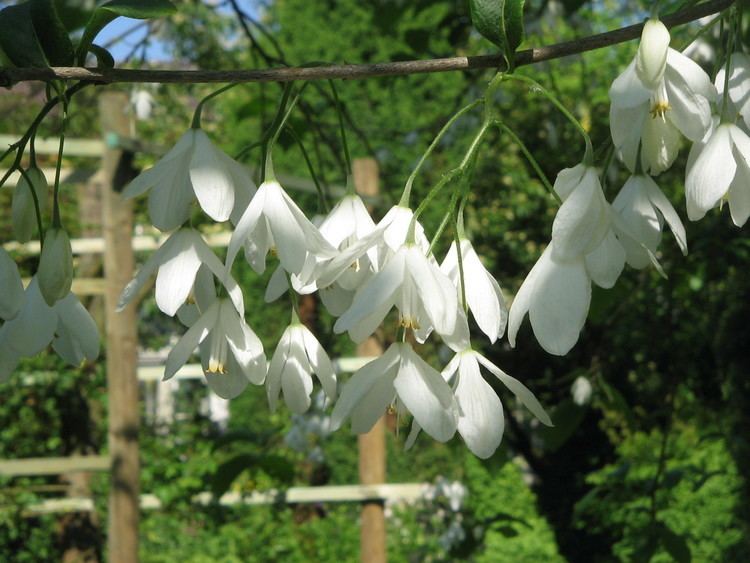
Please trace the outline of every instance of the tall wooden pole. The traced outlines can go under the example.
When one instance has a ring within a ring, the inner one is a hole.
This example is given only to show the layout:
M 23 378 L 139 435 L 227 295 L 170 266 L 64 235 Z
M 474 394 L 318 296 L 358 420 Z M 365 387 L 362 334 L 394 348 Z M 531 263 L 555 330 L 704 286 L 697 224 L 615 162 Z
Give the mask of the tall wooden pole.
M 120 313 L 115 311 L 120 293 L 132 276 L 134 269 L 134 256 L 132 248 L 133 215 L 131 203 L 123 199 L 119 192 L 131 174 L 128 164 L 129 160 L 122 150 L 107 148 L 103 154 L 101 175 L 102 189 L 102 220 L 105 241 L 104 268 L 106 284 L 105 302 L 106 314 L 106 360 L 109 412 L 108 427 L 109 450 L 111 458 L 111 476 L 109 502 L 108 540 L 109 562 L 114 563 L 136 563 L 138 559 L 139 500 L 139 450 L 138 443 L 139 409 L 138 401 L 136 312 L 133 303 Z M 99 99 L 100 117 L 104 136 L 113 133 L 126 137 L 131 136 L 131 122 L 128 111 L 129 103 L 128 96 L 121 92 L 104 92 Z
M 384 417 L 381 417 L 369 432 L 358 437 L 359 459 L 359 473 L 360 483 L 369 485 L 386 483 L 386 458 L 385 425 Z M 384 507 L 382 501 L 368 501 L 363 504 L 361 516 L 360 549 L 360 556 L 362 563 L 385 563 L 387 559 Z M 377 196 L 379 191 L 379 175 L 377 161 L 371 158 L 359 158 L 353 160 L 353 171 L 355 186 L 360 195 L 372 197 Z M 383 345 L 377 337 L 372 336 L 358 346 L 357 350 L 358 356 L 380 356 L 383 352 Z

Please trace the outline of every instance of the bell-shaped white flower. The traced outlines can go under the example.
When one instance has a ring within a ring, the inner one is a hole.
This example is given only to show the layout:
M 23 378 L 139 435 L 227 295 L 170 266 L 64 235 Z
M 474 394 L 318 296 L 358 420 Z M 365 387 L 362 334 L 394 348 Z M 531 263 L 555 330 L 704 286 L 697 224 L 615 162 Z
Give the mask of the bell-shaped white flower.
M 95 323 L 88 312 L 71 292 L 56 302 L 53 308 L 49 306 L 42 295 L 36 275 L 26 288 L 21 309 L 15 316 L 0 327 L 0 380 L 5 379 L 15 368 L 21 357 L 29 357 L 40 354 L 51 342 L 55 351 L 66 361 L 72 365 L 77 365 L 85 359 L 93 360 L 98 357 L 100 344 L 98 331 Z
M 204 309 L 168 355 L 165 367 L 164 380 L 171 379 L 188 360 L 199 345 L 201 361 L 207 383 L 213 392 L 225 399 L 231 399 L 240 394 L 250 382 L 260 386 L 265 379 L 267 366 L 262 344 L 238 312 L 231 300 L 224 298 L 212 298 L 208 307 Z
M 652 263 L 662 236 L 662 229 L 665 221 L 669 226 L 683 254 L 687 254 L 687 245 L 685 229 L 675 209 L 651 177 L 643 174 L 635 174 L 628 179 L 613 202 L 612 206 L 618 217 L 614 227 L 619 241 L 625 250 L 627 263 L 637 269 L 643 268 Z
M 551 420 L 532 392 L 518 380 L 506 374 L 481 354 L 469 348 L 457 353 L 441 373 L 445 380 L 452 383 L 458 409 L 458 431 L 471 451 L 479 457 L 485 459 L 490 457 L 500 445 L 504 431 L 504 420 L 503 407 L 499 397 L 480 373 L 480 364 L 501 381 L 516 397 L 525 406 L 545 425 L 552 426 Z M 421 429 L 415 420 L 406 443 L 407 449 L 411 447 Z
M 191 127 L 178 141 L 174 147 L 151 168 L 143 172 L 124 189 L 123 196 L 127 198 L 135 197 L 149 190 L 149 216 L 153 225 L 163 231 L 168 231 L 179 227 L 188 220 L 192 203 L 196 198 L 205 213 L 216 221 L 227 221 L 235 210 L 244 209 L 254 190 L 254 186 L 245 168 L 214 146 L 203 130 Z
M 226 272 L 226 268 L 195 229 L 184 228 L 175 231 L 147 261 L 137 273 L 135 277 L 123 290 L 118 305 L 118 310 L 122 310 L 135 297 L 152 274 L 157 271 L 155 294 L 157 306 L 169 316 L 173 316 L 189 296 L 200 267 L 204 265 L 222 282 L 240 315 L 244 315 L 244 304 L 241 290 L 234 279 Z
M 356 433 L 367 433 L 390 406 L 400 411 L 405 410 L 412 414 L 417 424 L 436 440 L 444 442 L 450 439 L 456 431 L 458 420 L 457 406 L 452 391 L 441 375 L 417 355 L 408 343 L 393 343 L 382 356 L 359 369 L 345 385 L 331 415 L 331 423 L 334 430 L 340 428 L 345 420 L 351 419 L 352 431 Z
M 734 52 L 731 56 L 729 77 L 728 84 L 728 96 L 729 100 L 732 104 L 732 110 L 739 114 L 742 118 L 745 124 L 750 128 L 750 57 L 741 52 Z M 724 91 L 725 73 L 725 65 L 722 66 L 717 73 L 714 83 L 717 89 L 718 96 L 722 97 Z
M 515 346 L 516 336 L 522 321 L 527 312 L 536 338 L 544 350 L 551 354 L 564 355 L 575 345 L 586 320 L 591 298 L 591 282 L 583 259 L 579 258 L 568 262 L 558 262 L 553 259 L 554 240 L 545 250 L 525 279 L 518 291 L 511 305 L 508 324 L 508 338 L 511 346 Z
M 312 374 L 316 375 L 327 397 L 333 401 L 336 396 L 336 379 L 330 359 L 323 348 L 309 329 L 296 319 L 286 329 L 280 339 L 269 366 L 266 388 L 270 408 L 273 413 L 277 408 L 280 394 L 283 393 L 284 401 L 293 413 L 301 414 L 309 410 L 313 385 Z
M 73 275 L 73 265 L 72 248 L 68 234 L 63 228 L 51 228 L 46 232 L 40 258 L 37 276 L 40 290 L 47 304 L 51 306 L 56 302 L 69 294 L 72 285 Z
M 275 179 L 264 181 L 238 221 L 230 241 L 227 254 L 227 267 L 231 267 L 238 252 L 244 245 L 246 257 L 252 268 L 259 274 L 265 270 L 266 255 L 272 250 L 277 254 L 283 268 L 291 274 L 300 274 L 308 261 L 314 266 L 316 257 L 332 257 L 336 255 L 336 251 L 325 239 L 278 183 Z
M 652 19 L 644 27 L 642 38 L 637 55 L 623 73 L 615 79 L 609 92 L 611 101 L 610 124 L 614 145 L 623 161 L 631 171 L 635 170 L 638 147 L 640 146 L 643 170 L 654 175 L 669 168 L 678 154 L 681 134 L 692 141 L 698 141 L 704 136 L 711 124 L 710 102 L 716 98 L 716 90 L 705 72 L 694 62 L 680 53 L 668 47 L 669 33 L 660 21 Z
M 23 304 L 24 296 L 24 289 L 17 265 L 4 248 L 0 247 L 0 289 L 0 319 L 4 320 L 8 320 L 16 316 Z
M 503 334 L 507 321 L 507 309 L 500 286 L 493 276 L 486 270 L 469 240 L 462 237 L 460 241 L 461 257 L 465 287 L 462 291 L 458 255 L 455 241 L 451 246 L 440 268 L 451 280 L 458 290 L 459 300 L 465 295 L 467 305 L 479 327 L 493 343 Z
M 735 225 L 740 226 L 744 225 L 750 215 L 750 137 L 737 126 L 732 123 L 720 123 L 703 141 L 694 145 L 689 156 L 685 186 L 688 218 L 693 221 L 701 219 L 707 211 L 717 206 L 724 197 L 728 202 L 732 219 Z
M 393 306 L 399 310 L 401 326 L 414 330 L 417 338 L 423 342 L 433 328 L 441 335 L 453 333 L 455 327 L 458 305 L 456 289 L 445 274 L 441 272 L 437 265 L 429 260 L 416 244 L 404 244 L 388 261 L 383 269 L 376 274 L 357 292 L 351 307 L 335 322 L 334 331 L 338 333 L 347 331 L 354 342 L 361 342 L 375 331 Z
M 28 169 L 19 179 L 14 190 L 12 202 L 12 222 L 14 235 L 18 241 L 24 243 L 30 241 L 37 229 L 37 220 L 33 192 L 36 196 L 38 202 L 40 215 L 44 216 L 47 205 L 49 187 L 43 172 L 35 166 Z M 27 181 L 27 176 L 30 182 Z

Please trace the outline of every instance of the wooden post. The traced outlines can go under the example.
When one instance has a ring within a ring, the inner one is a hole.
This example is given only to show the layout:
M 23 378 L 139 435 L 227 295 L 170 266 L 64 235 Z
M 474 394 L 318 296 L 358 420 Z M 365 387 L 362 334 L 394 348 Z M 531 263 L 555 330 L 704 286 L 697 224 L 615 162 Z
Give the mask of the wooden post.
M 386 528 L 383 501 L 368 501 L 363 503 L 361 518 L 360 545 L 360 558 L 363 563 L 385 563 L 387 559 L 386 540 Z M 384 417 L 381 417 L 369 432 L 358 437 L 359 459 L 359 473 L 360 483 L 367 485 L 386 483 L 386 453 Z M 379 194 L 379 176 L 377 160 L 371 158 L 359 158 L 353 160 L 353 177 L 357 191 L 361 196 L 372 197 Z M 358 356 L 380 356 L 383 352 L 383 347 L 378 337 L 372 336 L 358 346 L 357 350 Z
M 119 192 L 132 174 L 128 165 L 130 158 L 120 150 L 105 148 L 102 160 L 101 180 L 102 198 L 102 220 L 105 242 L 104 265 L 106 290 L 105 295 L 106 321 L 106 360 L 109 416 L 108 431 L 111 472 L 109 503 L 108 542 L 109 559 L 110 563 L 134 563 L 138 561 L 139 497 L 139 455 L 138 442 L 139 408 L 138 401 L 136 312 L 133 303 L 120 313 L 115 311 L 120 292 L 133 275 L 134 257 L 132 245 L 133 213 L 131 203 L 123 199 Z M 120 92 L 104 92 L 99 99 L 100 117 L 104 136 L 112 132 L 127 137 L 131 132 L 131 123 L 128 113 L 129 103 L 127 94 Z

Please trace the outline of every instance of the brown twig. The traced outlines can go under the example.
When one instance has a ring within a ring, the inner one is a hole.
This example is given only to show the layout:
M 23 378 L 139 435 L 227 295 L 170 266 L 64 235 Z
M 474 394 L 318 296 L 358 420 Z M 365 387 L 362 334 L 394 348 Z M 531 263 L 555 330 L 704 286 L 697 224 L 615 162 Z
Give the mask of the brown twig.
M 392 76 L 477 69 L 502 68 L 504 64 L 501 55 L 460 57 L 368 64 L 352 64 L 264 69 L 230 70 L 157 70 L 131 69 L 91 69 L 78 67 L 14 68 L 0 70 L 0 86 L 9 86 L 17 82 L 41 80 L 46 81 L 57 79 L 82 80 L 103 83 L 221 83 L 248 82 L 285 82 L 297 80 L 357 79 L 384 76 Z M 516 66 L 528 65 L 581 53 L 628 41 L 640 36 L 643 24 L 629 26 L 579 39 L 542 47 L 516 52 Z M 736 0 L 712 0 L 661 18 L 665 25 L 672 27 L 690 22 L 721 11 L 731 6 Z

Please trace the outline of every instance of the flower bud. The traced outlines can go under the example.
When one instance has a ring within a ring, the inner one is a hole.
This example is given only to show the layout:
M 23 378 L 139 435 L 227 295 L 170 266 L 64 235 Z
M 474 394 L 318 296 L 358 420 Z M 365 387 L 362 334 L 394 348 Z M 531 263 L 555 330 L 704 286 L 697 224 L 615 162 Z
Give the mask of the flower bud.
M 40 213 L 43 215 L 46 207 L 48 188 L 46 179 L 42 171 L 35 166 L 27 170 L 25 175 L 21 176 L 16 185 L 12 201 L 12 223 L 14 235 L 18 241 L 23 243 L 27 242 L 32 238 L 37 226 L 35 205 L 31 190 L 35 192 L 38 200 Z M 31 181 L 31 186 L 26 178 Z
M 638 77 L 648 89 L 655 89 L 661 81 L 665 71 L 670 38 L 669 31 L 659 19 L 649 19 L 644 26 L 641 37 L 641 41 L 636 58 L 636 72 Z
M 66 231 L 59 228 L 53 228 L 48 230 L 45 236 L 37 277 L 42 295 L 49 306 L 53 306 L 57 301 L 67 296 L 71 289 L 73 274 L 73 264 L 71 243 Z
M 0 318 L 7 321 L 16 316 L 23 303 L 24 295 L 24 290 L 17 266 L 14 261 L 2 247 L 0 247 L 0 287 L 3 289 L 0 292 Z

